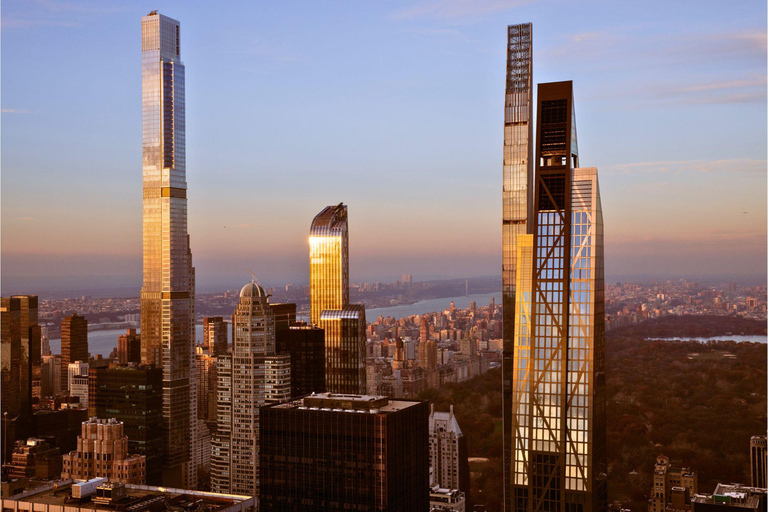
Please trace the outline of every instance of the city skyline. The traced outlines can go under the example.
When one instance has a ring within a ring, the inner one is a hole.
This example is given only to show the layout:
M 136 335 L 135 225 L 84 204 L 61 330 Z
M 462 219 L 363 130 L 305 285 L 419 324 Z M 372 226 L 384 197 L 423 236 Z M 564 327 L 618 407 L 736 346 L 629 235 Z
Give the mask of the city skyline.
M 661 21 L 625 3 L 599 13 L 555 3 L 479 4 L 471 10 L 459 3 L 443 3 L 344 8 L 336 6 L 300 13 L 273 6 L 245 6 L 240 20 L 178 4 L 130 7 L 119 4 L 4 4 L 3 9 L 3 231 L 3 283 L 70 287 L 77 280 L 85 287 L 139 286 L 141 225 L 136 200 L 137 141 L 140 136 L 137 17 L 158 6 L 184 22 L 197 72 L 188 78 L 191 192 L 190 228 L 200 290 L 242 279 L 244 268 L 253 267 L 266 285 L 308 281 L 306 219 L 324 205 L 343 200 L 353 208 L 354 262 L 350 267 L 351 281 L 381 280 L 407 272 L 416 276 L 459 277 L 497 274 L 500 267 L 498 169 L 501 160 L 500 103 L 504 53 L 498 50 L 508 24 L 520 19 L 567 18 L 579 29 L 558 33 L 540 22 L 533 53 L 547 57 L 534 72 L 533 83 L 573 78 L 582 129 L 594 135 L 580 149 L 601 171 L 606 217 L 606 277 L 625 275 L 765 278 L 765 111 L 755 105 L 765 105 L 765 6 L 754 4 L 696 10 L 665 5 Z M 55 78 L 60 94 L 47 96 L 30 79 L 45 85 Z M 362 42 L 372 34 L 377 38 L 365 60 Z M 361 130 L 364 115 L 376 119 L 370 131 Z M 34 72 L 19 71 L 29 60 L 41 63 Z M 90 229 L 73 231 L 69 226 L 85 221 Z M 248 200 L 255 190 L 261 199 L 254 208 Z M 57 97 L 77 98 L 64 104 Z

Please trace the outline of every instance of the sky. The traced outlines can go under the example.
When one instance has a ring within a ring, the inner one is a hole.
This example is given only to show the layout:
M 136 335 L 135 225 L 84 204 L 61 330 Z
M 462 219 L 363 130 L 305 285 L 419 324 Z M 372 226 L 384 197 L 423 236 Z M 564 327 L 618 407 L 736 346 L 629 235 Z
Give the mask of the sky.
M 192 2 L 4 0 L 1 9 L 1 138 L 2 292 L 45 294 L 43 289 L 141 287 L 141 119 L 140 18 L 154 9 L 181 22 L 181 57 L 186 67 L 186 130 L 189 229 L 199 291 L 222 290 L 249 281 L 249 267 L 269 286 L 308 282 L 308 230 L 312 219 L 326 204 L 349 204 L 351 281 L 390 281 L 411 273 L 416 280 L 500 274 L 503 107 L 507 24 L 533 22 L 534 83 L 573 79 L 581 166 L 598 168 L 605 224 L 605 273 L 609 280 L 649 277 L 684 277 L 766 281 L 766 5 L 765 1 L 607 1 L 461 0 L 352 2 Z

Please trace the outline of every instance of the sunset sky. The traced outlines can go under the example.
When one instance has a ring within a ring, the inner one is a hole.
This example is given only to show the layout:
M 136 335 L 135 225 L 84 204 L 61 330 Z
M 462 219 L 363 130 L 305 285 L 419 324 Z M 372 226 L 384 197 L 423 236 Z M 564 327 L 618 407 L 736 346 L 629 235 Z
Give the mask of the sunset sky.
M 534 83 L 573 79 L 581 166 L 598 167 L 605 223 L 606 273 L 609 281 L 637 276 L 766 279 L 766 1 L 558 1 L 294 2 L 36 1 L 2 1 L 2 294 L 61 288 L 141 286 L 141 116 L 140 17 L 154 9 L 181 22 L 181 57 L 186 67 L 187 171 L 191 244 L 199 291 L 224 290 L 248 280 L 251 267 L 267 286 L 308 282 L 308 231 L 311 220 L 324 206 L 344 202 L 349 205 L 351 281 L 393 280 L 408 272 L 415 280 L 500 274 L 502 152 L 506 25 L 533 21 Z

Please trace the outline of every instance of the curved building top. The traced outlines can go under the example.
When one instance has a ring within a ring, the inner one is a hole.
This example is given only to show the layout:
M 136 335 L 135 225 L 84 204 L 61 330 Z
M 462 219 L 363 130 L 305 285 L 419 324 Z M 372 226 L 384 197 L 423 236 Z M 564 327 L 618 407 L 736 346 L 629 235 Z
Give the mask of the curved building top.
M 240 296 L 241 298 L 246 297 L 267 297 L 267 294 L 263 288 L 253 280 L 247 284 L 241 289 Z
M 347 206 L 341 203 L 335 206 L 329 206 L 323 209 L 313 220 L 310 230 L 310 236 L 325 236 L 334 235 L 338 236 L 340 232 L 346 231 L 347 225 Z

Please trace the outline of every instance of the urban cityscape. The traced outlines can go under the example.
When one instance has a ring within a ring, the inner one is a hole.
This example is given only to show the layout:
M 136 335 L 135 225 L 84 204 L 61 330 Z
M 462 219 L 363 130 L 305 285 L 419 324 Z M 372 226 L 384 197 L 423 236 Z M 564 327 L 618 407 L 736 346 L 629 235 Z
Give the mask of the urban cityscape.
M 486 201 L 501 206 L 490 213 L 466 205 L 478 191 L 451 176 L 450 165 L 415 197 L 427 201 L 446 180 L 455 190 L 437 228 L 430 213 L 406 210 L 397 195 L 382 210 L 368 209 L 388 187 L 316 164 L 317 177 L 294 172 L 295 193 L 284 191 L 274 175 L 291 175 L 277 160 L 255 189 L 206 167 L 207 151 L 219 152 L 223 168 L 240 158 L 199 135 L 208 115 L 197 110 L 212 97 L 236 112 L 239 86 L 216 78 L 210 54 L 246 68 L 260 62 L 263 82 L 312 78 L 312 73 L 280 72 L 304 60 L 255 38 L 243 47 L 237 9 L 221 5 L 201 21 L 202 7 L 174 5 L 142 12 L 119 2 L 3 5 L 2 38 L 15 71 L 19 44 L 31 32 L 75 30 L 69 41 L 114 53 L 114 59 L 89 62 L 94 73 L 131 69 L 131 84 L 114 83 L 140 102 L 101 104 L 94 118 L 85 105 L 74 124 L 130 115 L 135 133 L 98 147 L 103 133 L 92 133 L 95 154 L 115 155 L 115 168 L 131 175 L 132 186 L 105 200 L 59 237 L 45 240 L 54 255 L 28 252 L 38 245 L 33 224 L 46 217 L 48 186 L 41 177 L 36 218 L 14 210 L 29 174 L 17 153 L 28 132 L 9 116 L 38 115 L 3 101 L 3 219 L 1 492 L 3 511 L 253 512 L 345 510 L 459 512 L 719 512 L 768 510 L 768 284 L 766 280 L 766 174 L 765 151 L 766 27 L 739 21 L 765 12 L 765 6 L 735 9 L 728 19 L 739 30 L 712 36 L 728 51 L 757 53 L 762 60 L 749 69 L 762 85 L 758 96 L 736 76 L 726 85 L 692 85 L 682 92 L 695 108 L 760 106 L 736 159 L 714 157 L 695 174 L 717 174 L 716 165 L 742 165 L 718 192 L 743 221 L 730 232 L 708 223 L 710 205 L 693 207 L 680 190 L 707 195 L 679 160 L 641 173 L 666 174 L 650 194 L 644 184 L 618 183 L 636 164 L 618 160 L 602 167 L 609 149 L 595 97 L 609 94 L 597 84 L 570 75 L 598 32 L 582 32 L 568 42 L 567 66 L 548 40 L 557 36 L 533 4 L 447 1 L 398 6 L 384 18 L 376 7 L 347 5 L 314 12 L 321 28 L 308 39 L 356 21 L 371 28 L 402 24 L 398 37 L 424 37 L 479 47 L 485 27 L 495 27 L 494 45 L 480 61 L 489 68 L 467 90 L 489 89 L 495 96 L 494 126 L 497 159 L 488 176 L 475 176 Z M 411 102 L 397 91 L 414 85 L 384 76 L 390 55 L 382 45 L 371 52 L 380 82 L 392 88 L 381 101 Z M 285 13 L 282 6 L 240 6 L 244 13 L 263 12 L 265 28 L 294 19 L 303 26 L 305 13 Z M 104 246 L 102 220 L 132 215 L 136 231 Z M 92 177 L 74 172 L 66 193 L 70 212 L 99 191 L 76 181 Z M 305 128 L 297 127 L 284 166 L 304 151 L 324 156 Z M 130 35 L 131 53 L 110 46 L 111 28 L 82 23 L 87 19 L 109 19 Z M 372 162 L 371 174 L 414 188 L 417 170 L 387 172 Z M 485 224 L 494 226 L 490 272 L 479 244 Z M 66 168 L 70 157 L 53 143 L 36 148 Z M 708 102 L 700 93 L 732 87 L 742 96 Z M 7 69 L 2 85 L 14 102 L 25 96 Z M 409 229 L 396 240 L 386 239 L 388 215 Z M 359 97 L 335 98 L 363 118 L 369 115 Z M 251 83 L 265 116 L 248 122 L 269 124 L 269 100 Z M 227 219 L 209 208 L 213 197 L 226 197 L 221 207 L 239 213 Z M 327 131 L 350 118 L 325 108 Z M 388 119 L 370 130 L 385 144 L 392 127 Z M 309 117 L 298 106 L 285 111 L 300 123 Z M 656 223 L 657 239 L 638 227 L 636 222 Z M 648 194 L 648 208 L 638 209 L 634 194 Z M 727 197 L 735 182 L 747 190 L 742 197 Z M 454 50 L 437 51 L 435 60 L 457 58 Z M 329 82 L 355 78 L 350 70 Z M 142 265 L 124 265 L 127 253 Z M 453 209 L 462 221 L 444 218 Z M 672 18 L 686 14 L 670 6 Z M 136 147 L 114 149 L 128 140 Z

